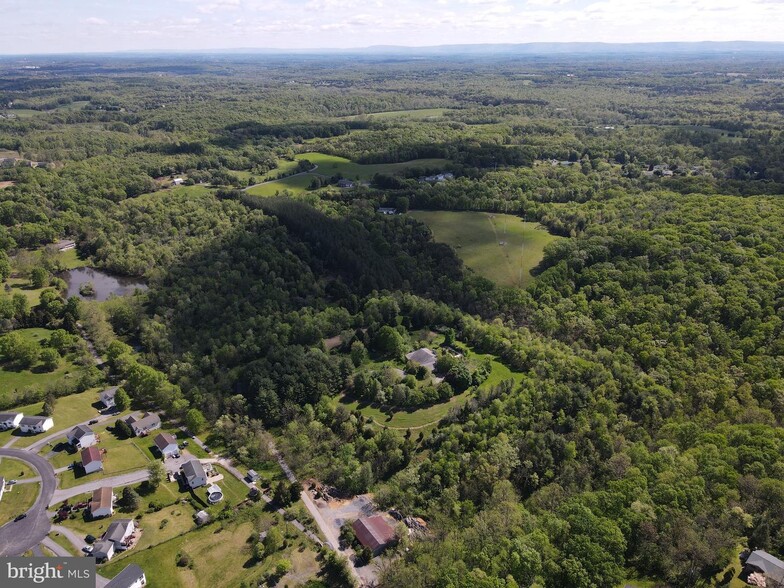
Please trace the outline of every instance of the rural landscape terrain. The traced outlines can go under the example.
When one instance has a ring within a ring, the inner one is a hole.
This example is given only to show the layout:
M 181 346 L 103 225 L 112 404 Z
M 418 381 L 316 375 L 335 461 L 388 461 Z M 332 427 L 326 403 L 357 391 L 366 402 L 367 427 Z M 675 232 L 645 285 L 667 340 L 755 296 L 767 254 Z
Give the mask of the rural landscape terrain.
M 784 81 L 784 50 L 716 49 L 711 51 L 454 54 L 142 54 L 0 57 L 0 556 L 94 557 L 100 586 L 201 587 L 612 588 L 784 586 Z

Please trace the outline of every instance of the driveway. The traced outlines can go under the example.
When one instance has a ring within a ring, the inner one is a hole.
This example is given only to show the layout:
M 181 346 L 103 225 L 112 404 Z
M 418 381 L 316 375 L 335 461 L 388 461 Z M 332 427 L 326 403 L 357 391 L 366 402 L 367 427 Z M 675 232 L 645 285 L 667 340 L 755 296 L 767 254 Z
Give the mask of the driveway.
M 0 556 L 18 556 L 37 545 L 47 536 L 51 526 L 51 522 L 47 513 L 47 508 L 51 500 L 56 487 L 56 478 L 51 464 L 44 458 L 28 451 L 3 447 L 0 451 L 0 457 L 12 457 L 26 462 L 37 471 L 41 479 L 41 490 L 35 504 L 27 512 L 27 518 L 17 522 L 11 521 L 0 528 Z

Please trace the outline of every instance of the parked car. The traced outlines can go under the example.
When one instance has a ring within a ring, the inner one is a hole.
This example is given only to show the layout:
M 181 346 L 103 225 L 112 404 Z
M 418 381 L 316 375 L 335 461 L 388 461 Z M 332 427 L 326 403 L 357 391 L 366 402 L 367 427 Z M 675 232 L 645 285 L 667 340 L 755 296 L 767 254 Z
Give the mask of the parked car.
M 27 513 L 23 513 L 15 517 L 14 522 L 17 522 L 22 520 L 26 518 L 27 517 Z
M 186 448 L 189 444 L 189 442 L 190 441 L 187 440 L 183 441 L 182 445 L 186 446 Z
M 94 549 L 92 545 L 88 545 L 84 547 L 81 550 L 87 554 L 91 554 L 93 550 Z
M 97 424 L 99 421 L 99 419 L 93 419 L 88 422 L 89 425 Z
M 67 466 L 68 471 L 69 470 L 73 470 L 75 466 L 75 463 L 72 463 Z
M 8 485 L 13 485 L 17 483 L 18 481 L 16 479 L 12 479 L 7 482 Z
M 86 534 L 85 541 L 86 543 L 91 544 L 95 542 L 97 538 L 90 534 L 88 534 L 87 536 Z

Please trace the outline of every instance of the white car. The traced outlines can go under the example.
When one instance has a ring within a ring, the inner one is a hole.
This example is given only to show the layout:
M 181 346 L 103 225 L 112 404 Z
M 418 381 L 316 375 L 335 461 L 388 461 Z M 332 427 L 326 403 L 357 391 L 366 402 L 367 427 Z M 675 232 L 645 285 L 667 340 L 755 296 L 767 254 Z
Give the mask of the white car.
M 17 483 L 18 481 L 14 479 L 13 480 L 9 480 L 7 483 L 8 485 L 12 485 Z
M 82 548 L 82 551 L 88 554 L 92 553 L 93 549 L 93 546 L 89 545 L 86 545 L 86 546 Z

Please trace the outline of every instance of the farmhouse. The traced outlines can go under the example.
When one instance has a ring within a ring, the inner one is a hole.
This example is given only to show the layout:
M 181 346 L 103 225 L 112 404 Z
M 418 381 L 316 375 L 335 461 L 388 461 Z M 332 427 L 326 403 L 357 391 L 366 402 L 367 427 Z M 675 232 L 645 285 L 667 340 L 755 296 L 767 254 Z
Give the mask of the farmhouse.
M 92 554 L 95 557 L 96 561 L 111 560 L 115 552 L 115 547 L 113 542 L 109 541 L 105 541 L 98 541 L 94 544 Z
M 357 538 L 363 546 L 368 548 L 375 555 L 381 552 L 390 544 L 394 541 L 395 537 L 394 530 L 381 515 L 376 515 L 370 517 L 362 518 L 355 521 L 352 526 Z
M 19 422 L 19 427 L 22 433 L 42 433 L 52 428 L 54 424 L 52 417 L 40 416 L 34 416 L 30 417 L 23 417 Z
M 744 570 L 749 576 L 749 581 L 753 575 L 761 575 L 766 582 L 756 584 L 762 586 L 767 585 L 774 586 L 778 586 L 784 583 L 784 562 L 763 550 L 756 550 L 749 555 L 744 564 Z
M 103 469 L 101 454 L 99 450 L 96 447 L 92 446 L 82 449 L 80 456 L 83 468 L 86 474 L 94 473 Z
M 141 419 L 137 419 L 133 414 L 126 419 L 126 423 L 130 425 L 136 436 L 142 436 L 146 435 L 151 431 L 159 429 L 161 426 L 161 422 L 159 417 L 156 413 L 145 412 Z
M 378 213 L 385 215 L 396 215 L 397 213 L 397 209 L 395 208 L 383 207 L 379 207 L 377 210 Z
M 421 348 L 406 355 L 407 360 L 426 367 L 433 371 L 437 359 L 435 354 L 431 349 L 425 348 Z
M 113 515 L 113 508 L 115 498 L 112 487 L 105 486 L 94 490 L 92 496 L 89 507 L 92 518 L 99 518 L 111 516 Z
M 0 430 L 6 430 L 16 428 L 24 417 L 24 413 L 0 413 Z
M 340 179 L 337 184 L 339 188 L 353 188 L 355 185 L 353 181 L 346 179 Z
M 157 435 L 154 440 L 154 444 L 164 459 L 165 459 L 179 453 L 179 450 L 176 439 L 170 434 L 165 432 Z
M 116 551 L 121 551 L 126 550 L 135 531 L 135 522 L 131 519 L 121 519 L 111 523 L 102 537 L 103 541 L 112 542 Z
M 115 407 L 115 396 L 119 386 L 115 386 L 106 389 L 99 393 L 99 399 L 106 409 L 110 409 Z
M 68 442 L 76 449 L 83 449 L 95 445 L 98 441 L 96 434 L 89 426 L 83 425 L 76 425 L 67 435 Z
M 105 588 L 141 588 L 147 585 L 147 581 L 143 570 L 137 564 L 129 564 L 113 579 L 105 585 Z
M 181 474 L 186 484 L 192 489 L 194 489 L 206 485 L 207 481 L 207 475 L 200 461 L 194 459 L 187 462 L 181 466 Z
M 63 252 L 71 250 L 76 248 L 76 243 L 72 240 L 60 240 L 55 243 L 55 247 L 59 252 Z

